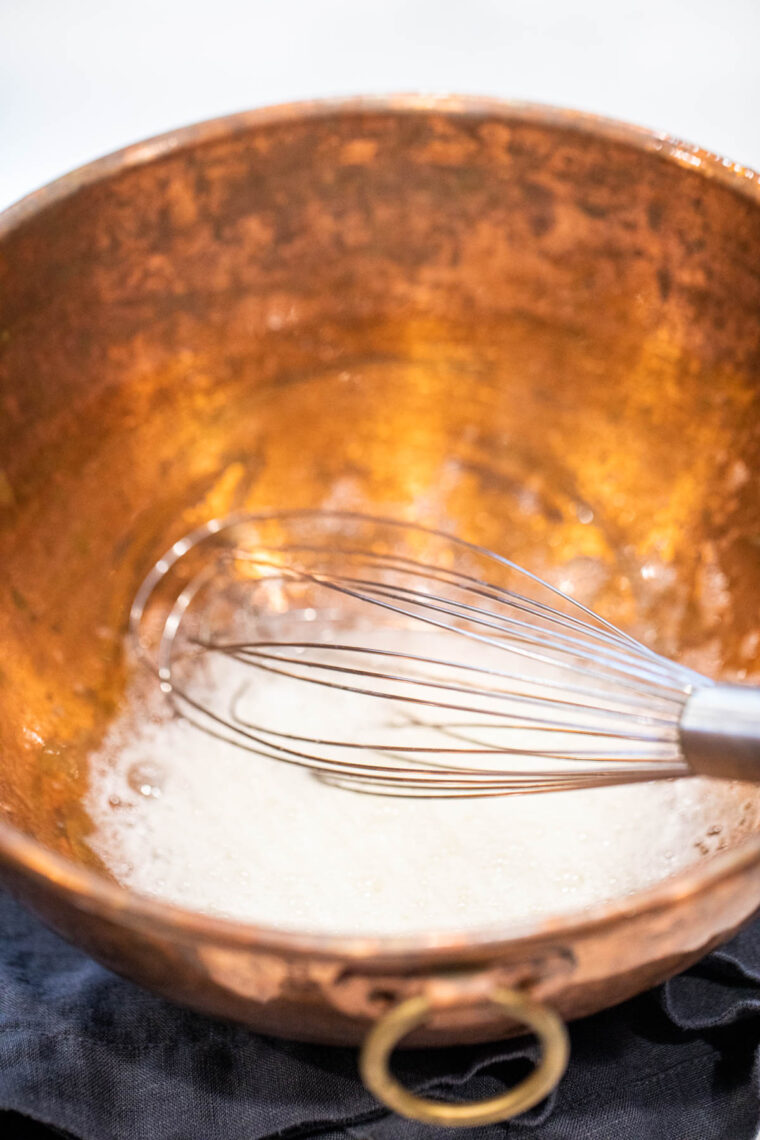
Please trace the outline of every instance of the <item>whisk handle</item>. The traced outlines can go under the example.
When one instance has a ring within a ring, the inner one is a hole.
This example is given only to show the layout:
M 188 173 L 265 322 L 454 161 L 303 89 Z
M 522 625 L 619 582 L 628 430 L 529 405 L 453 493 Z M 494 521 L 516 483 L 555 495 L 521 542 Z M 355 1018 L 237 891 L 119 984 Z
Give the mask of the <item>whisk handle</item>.
M 687 699 L 680 722 L 680 738 L 684 757 L 695 774 L 760 782 L 760 688 L 733 684 L 719 684 L 695 689 Z

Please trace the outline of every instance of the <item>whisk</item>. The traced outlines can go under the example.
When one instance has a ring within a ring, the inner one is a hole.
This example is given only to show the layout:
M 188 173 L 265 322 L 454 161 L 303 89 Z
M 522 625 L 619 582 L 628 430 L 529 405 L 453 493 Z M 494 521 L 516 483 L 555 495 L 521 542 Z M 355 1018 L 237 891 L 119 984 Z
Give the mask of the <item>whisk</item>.
M 152 568 L 135 598 L 130 627 L 140 659 L 148 663 L 172 709 L 207 733 L 268 759 L 309 769 L 319 780 L 350 791 L 389 795 L 455 798 L 560 791 L 699 774 L 760 780 L 760 689 L 719 683 L 655 653 L 549 583 L 497 554 L 425 527 L 345 512 L 294 511 L 267 515 L 238 515 L 208 522 L 179 541 Z

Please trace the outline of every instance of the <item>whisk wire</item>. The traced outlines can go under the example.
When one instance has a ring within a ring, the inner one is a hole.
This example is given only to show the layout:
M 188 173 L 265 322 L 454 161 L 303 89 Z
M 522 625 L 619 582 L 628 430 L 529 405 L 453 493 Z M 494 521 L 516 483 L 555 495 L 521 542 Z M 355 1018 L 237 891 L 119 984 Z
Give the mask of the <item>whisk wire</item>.
M 688 772 L 679 744 L 678 719 L 693 685 L 710 682 L 656 654 L 549 583 L 499 556 L 428 530 L 352 514 L 295 512 L 266 518 L 238 515 L 197 528 L 156 563 L 138 592 L 130 614 L 139 654 L 154 661 L 161 687 L 177 712 L 211 735 L 269 759 L 305 768 L 328 784 L 353 791 L 392 795 L 460 797 L 537 793 L 668 778 Z M 256 711 L 262 703 L 252 679 L 232 687 L 210 683 L 207 665 L 217 657 L 227 669 L 251 670 L 264 681 L 293 687 L 292 706 L 301 710 L 307 721 L 298 731 Z M 335 543 L 336 524 L 379 528 L 397 526 L 401 535 L 444 544 L 445 566 L 385 549 Z M 308 724 L 303 686 L 314 687 L 362 713 L 345 739 Z M 351 629 L 351 639 L 266 635 L 267 626 L 298 627 L 297 598 L 306 597 L 312 620 L 326 614 L 322 594 L 336 599 L 330 612 L 338 628 Z M 489 558 L 560 604 L 565 610 L 450 565 L 461 557 Z M 323 531 L 322 540 L 265 542 L 259 532 L 271 520 Z M 419 638 L 445 643 L 448 652 L 415 651 Z M 390 637 L 403 647 L 366 643 L 367 637 Z M 220 636 L 219 621 L 229 625 L 229 636 Z
M 389 693 L 316 678 L 304 678 L 301 674 L 261 664 L 262 661 L 270 661 L 339 674 L 343 676 L 356 676 L 476 696 L 489 697 L 540 707 L 551 701 L 552 706 L 591 711 L 600 716 L 624 716 L 621 711 L 541 695 L 527 696 L 518 693 L 489 688 L 478 688 L 400 673 L 379 672 L 346 665 L 332 665 L 322 661 L 315 663 L 298 658 L 262 652 L 265 647 L 314 649 L 384 655 L 395 655 L 390 651 L 344 645 L 308 642 L 230 644 L 194 642 L 205 649 L 229 655 L 268 672 L 365 696 L 388 699 Z M 544 715 L 533 717 L 523 714 L 516 718 L 521 722 L 533 721 L 546 731 L 576 732 L 585 736 L 623 737 L 629 739 L 660 739 L 661 735 L 635 737 L 628 729 L 615 732 L 592 729 L 586 726 L 580 728 L 570 722 L 551 721 Z M 469 713 L 487 713 L 514 722 L 516 714 L 505 711 L 432 701 L 428 698 L 417 698 L 403 693 L 394 695 L 394 700 L 429 706 L 433 703 L 437 709 Z M 454 666 L 453 662 L 404 654 L 405 659 L 432 665 Z M 478 667 L 456 664 L 457 669 L 478 672 L 489 672 Z M 652 716 L 650 720 L 657 726 L 669 726 L 669 720 Z
M 413 618 L 437 628 L 449 631 L 451 627 L 443 621 L 436 621 L 426 615 L 385 602 L 381 598 L 386 597 L 402 602 L 411 592 L 407 590 L 398 592 L 380 585 L 366 592 L 355 590 L 341 584 L 340 580 L 316 576 L 308 576 L 328 588 L 338 590 L 358 600 L 371 603 L 402 616 Z M 572 668 L 568 662 L 561 659 L 560 654 L 564 648 L 558 635 L 554 644 L 526 625 L 526 633 L 514 632 L 518 623 L 513 623 L 509 648 L 513 653 L 550 666 Z M 459 616 L 456 609 L 436 604 L 435 595 L 417 595 L 415 601 L 433 612 L 452 617 Z M 503 644 L 494 637 L 479 634 L 465 627 L 457 627 L 457 632 L 463 636 L 497 648 L 503 648 Z M 608 664 L 608 669 L 618 671 L 622 676 L 621 685 L 633 691 L 647 694 L 651 701 L 651 689 L 642 689 L 626 677 L 622 667 Z M 483 616 L 477 617 L 473 616 L 468 618 L 474 626 L 499 630 L 499 623 Z M 535 645 L 552 645 L 556 652 L 555 656 L 541 655 L 534 650 Z M 601 672 L 585 667 L 585 674 L 607 682 L 610 678 Z M 578 652 L 582 649 L 588 654 L 588 646 L 580 642 L 575 642 Z M 663 682 L 661 686 L 682 693 L 676 686 Z M 643 682 L 648 682 L 648 678 L 637 670 L 636 677 Z M 520 646 L 519 642 L 525 642 L 530 648 L 526 650 Z M 648 683 L 653 687 L 658 683 L 652 680 Z M 571 652 L 568 645 L 566 652 Z

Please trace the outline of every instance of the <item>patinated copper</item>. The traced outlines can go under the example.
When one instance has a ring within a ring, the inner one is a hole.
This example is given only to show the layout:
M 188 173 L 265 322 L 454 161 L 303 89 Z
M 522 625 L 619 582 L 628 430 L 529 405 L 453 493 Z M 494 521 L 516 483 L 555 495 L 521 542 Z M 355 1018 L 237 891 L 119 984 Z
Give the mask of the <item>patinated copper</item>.
M 3 880 L 51 925 L 110 967 L 181 1002 L 279 1034 L 321 1041 L 358 1042 L 375 1019 L 403 998 L 424 993 L 436 1010 L 415 1043 L 474 1041 L 503 1035 L 506 1027 L 487 997 L 495 988 L 518 987 L 571 1019 L 619 1001 L 685 967 L 748 920 L 760 903 L 760 836 L 743 831 L 741 789 L 726 851 L 655 889 L 588 914 L 520 931 L 402 939 L 338 938 L 288 934 L 186 912 L 131 894 L 112 881 L 88 848 L 87 757 L 119 705 L 125 681 L 121 642 L 131 597 L 154 557 L 195 523 L 239 509 L 333 505 L 417 519 L 496 549 L 550 577 L 586 558 L 594 566 L 592 604 L 665 652 L 736 679 L 760 667 L 760 189 L 753 173 L 668 138 L 592 117 L 493 101 L 412 97 L 300 105 L 244 114 L 176 132 L 102 160 L 32 195 L 0 219 L 0 857 Z

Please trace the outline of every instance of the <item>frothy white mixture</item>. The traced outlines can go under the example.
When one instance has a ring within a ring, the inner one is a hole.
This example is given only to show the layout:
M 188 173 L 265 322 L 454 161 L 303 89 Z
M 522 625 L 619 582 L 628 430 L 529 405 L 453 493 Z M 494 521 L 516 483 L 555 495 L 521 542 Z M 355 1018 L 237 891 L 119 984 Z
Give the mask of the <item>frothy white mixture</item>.
M 727 845 L 725 815 L 733 815 L 732 833 L 754 827 L 757 805 L 750 799 L 741 813 L 735 787 L 695 780 L 518 797 L 441 801 L 380 798 L 325 786 L 307 772 L 245 752 L 169 715 L 158 694 L 152 716 L 125 715 L 93 760 L 88 809 L 96 827 L 91 845 L 120 882 L 138 891 L 203 912 L 249 920 L 267 926 L 328 933 L 387 934 L 474 929 L 529 921 L 583 909 L 648 886 Z M 256 683 L 256 700 L 272 714 L 280 701 L 292 701 L 292 686 L 265 675 Z M 297 724 L 298 709 L 280 709 Z M 326 699 L 315 686 L 313 700 Z

